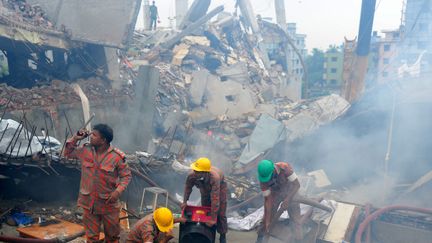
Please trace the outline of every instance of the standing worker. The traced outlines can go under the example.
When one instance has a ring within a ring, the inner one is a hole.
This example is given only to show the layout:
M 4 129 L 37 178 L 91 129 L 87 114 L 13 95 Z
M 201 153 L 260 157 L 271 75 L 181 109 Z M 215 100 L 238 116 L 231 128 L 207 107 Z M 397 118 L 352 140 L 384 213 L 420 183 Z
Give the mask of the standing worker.
M 156 5 L 155 6 L 155 1 L 153 1 L 152 4 L 149 9 L 150 11 L 150 21 L 151 19 L 150 26 L 150 30 L 156 30 L 158 18 L 159 18 L 158 11 L 158 9 Z
M 210 227 L 217 225 L 217 230 L 220 235 L 220 243 L 226 243 L 226 235 L 228 228 L 226 213 L 227 199 L 227 186 L 224 180 L 223 172 L 218 168 L 211 166 L 211 161 L 207 158 L 200 158 L 191 164 L 192 172 L 188 175 L 185 186 L 183 203 L 181 204 L 183 210 L 187 206 L 187 202 L 191 194 L 193 186 L 199 188 L 201 196 L 201 206 L 211 206 L 211 214 L 212 220 L 205 224 Z
M 99 124 L 94 126 L 91 133 L 84 129 L 80 130 L 78 133 L 68 140 L 65 146 L 64 156 L 68 158 L 81 159 L 81 177 L 80 190 L 78 200 L 78 206 L 83 208 L 84 212 L 83 217 L 83 222 L 85 229 L 87 242 L 99 242 L 100 227 L 103 223 L 106 242 L 119 242 L 120 226 L 119 216 L 120 208 L 119 197 L 126 188 L 131 179 L 131 172 L 125 160 L 125 154 L 118 149 L 111 146 L 110 144 L 113 139 L 113 131 L 107 124 Z M 78 147 L 77 142 L 87 137 L 90 136 L 90 142 Z
M 283 211 L 287 210 L 290 218 L 294 222 L 295 234 L 295 238 L 300 241 L 303 237 L 302 234 L 302 230 L 300 222 L 301 215 L 299 203 L 293 201 L 293 198 L 300 188 L 300 184 L 296 174 L 290 164 L 283 162 L 274 163 L 269 160 L 262 160 L 258 165 L 258 177 L 264 198 L 264 211 L 263 228 L 258 233 L 258 242 L 267 234 L 269 233 L 273 222 L 278 220 Z
M 133 227 L 129 234 L 128 234 L 126 242 L 129 243 L 166 243 L 173 238 L 172 231 L 174 221 L 172 212 L 168 208 L 162 207 L 164 208 L 159 208 L 152 213 L 146 216 L 137 222 Z

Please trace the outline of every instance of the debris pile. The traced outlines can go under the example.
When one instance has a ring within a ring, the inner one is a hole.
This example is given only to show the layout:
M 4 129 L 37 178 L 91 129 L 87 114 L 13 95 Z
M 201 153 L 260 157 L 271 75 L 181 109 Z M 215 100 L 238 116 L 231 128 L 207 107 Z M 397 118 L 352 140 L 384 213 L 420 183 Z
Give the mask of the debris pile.
M 0 19 L 4 20 L 4 18 L 15 21 L 19 23 L 25 23 L 30 25 L 44 28 L 54 30 L 54 25 L 48 18 L 44 10 L 38 5 L 31 5 L 24 0 L 2 0 L 0 3 L 0 8 L 1 12 Z
M 160 80 L 156 98 L 155 130 L 158 137 L 152 141 L 156 144 L 146 152 L 157 155 L 172 154 L 181 160 L 188 160 L 200 155 L 204 151 L 211 158 L 213 153 L 226 170 L 230 171 L 232 164 L 241 160 L 243 150 L 250 145 L 251 137 L 261 117 L 265 114 L 279 124 L 283 131 L 276 140 L 263 151 L 257 151 L 262 155 L 278 142 L 288 139 L 291 141 L 322 125 L 335 119 L 346 111 L 349 105 L 343 98 L 334 95 L 317 100 L 292 101 L 285 94 L 282 84 L 286 78 L 286 74 L 279 64 L 266 67 L 257 49 L 258 41 L 248 30 L 244 21 L 224 13 L 215 22 L 189 33 L 186 28 L 179 33 L 170 33 L 153 32 L 158 38 L 151 38 L 148 33 L 136 33 L 130 50 L 126 53 L 123 66 L 123 77 L 127 83 L 136 76 L 139 65 L 144 64 L 154 65 L 160 71 Z M 285 38 L 277 27 L 266 30 Z M 264 126 L 263 134 L 269 134 L 269 129 Z M 305 126 L 298 128 L 305 121 L 309 122 Z
M 73 89 L 70 84 L 59 80 L 55 80 L 48 86 L 33 87 L 32 89 L 18 89 L 7 85 L 3 83 L 0 84 L 0 105 L 6 105 L 11 98 L 11 100 L 8 106 L 8 110 L 30 110 L 36 107 L 45 107 L 56 106 L 59 104 L 71 104 L 80 102 L 80 98 Z M 112 99 L 118 97 L 133 96 L 133 89 L 131 89 L 126 86 L 121 90 L 114 90 L 105 82 L 94 77 L 93 79 L 79 80 L 75 83 L 79 84 L 82 89 L 93 104 L 98 104 L 108 99 Z

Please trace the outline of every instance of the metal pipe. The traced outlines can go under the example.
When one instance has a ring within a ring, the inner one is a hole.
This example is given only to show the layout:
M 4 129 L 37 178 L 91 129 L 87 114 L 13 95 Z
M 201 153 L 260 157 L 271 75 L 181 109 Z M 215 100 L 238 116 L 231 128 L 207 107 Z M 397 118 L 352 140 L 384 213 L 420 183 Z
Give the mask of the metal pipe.
M 5 134 L 5 132 L 6 132 L 9 125 L 9 123 L 7 123 L 5 130 L 4 130 L 0 139 L 0 143 L 1 142 Z
M 5 154 L 7 154 L 7 152 L 9 149 L 9 148 L 13 142 L 14 138 L 15 138 L 16 134 L 20 128 L 22 121 L 21 121 L 18 127 L 15 131 L 12 138 L 11 139 L 5 151 Z
M 37 128 L 36 126 L 33 126 L 31 132 L 30 138 L 29 139 L 28 144 L 25 154 L 24 158 L 25 156 L 26 158 L 29 148 L 30 150 L 32 140 L 34 136 L 35 132 Z
M 65 117 L 68 127 L 69 128 L 70 134 L 74 134 L 74 133 L 71 128 L 68 118 L 65 111 L 63 109 L 63 113 Z
M 418 208 L 409 206 L 397 205 L 391 205 L 393 206 L 388 206 L 377 210 L 373 213 L 371 214 L 367 217 L 365 219 L 359 226 L 355 236 L 355 243 L 362 243 L 361 239 L 364 231 L 369 224 L 383 214 L 390 211 L 398 210 L 409 211 L 427 214 L 432 214 L 432 209 L 428 208 Z

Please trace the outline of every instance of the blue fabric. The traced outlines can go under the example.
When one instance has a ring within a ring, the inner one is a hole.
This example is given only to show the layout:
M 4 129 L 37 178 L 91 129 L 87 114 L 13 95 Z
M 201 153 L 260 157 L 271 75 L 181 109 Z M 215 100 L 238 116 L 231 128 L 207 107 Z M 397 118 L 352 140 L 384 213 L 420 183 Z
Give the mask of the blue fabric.
M 33 219 L 32 218 L 28 216 L 23 213 L 15 213 L 11 216 L 17 224 L 18 225 L 27 225 L 32 223 L 33 221 Z

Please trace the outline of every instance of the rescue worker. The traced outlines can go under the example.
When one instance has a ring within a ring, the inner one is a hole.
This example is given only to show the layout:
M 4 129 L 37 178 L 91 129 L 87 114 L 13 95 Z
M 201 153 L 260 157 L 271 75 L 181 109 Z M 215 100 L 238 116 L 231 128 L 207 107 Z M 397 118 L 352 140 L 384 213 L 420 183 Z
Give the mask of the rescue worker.
M 156 5 L 155 6 L 155 1 L 153 1 L 152 4 L 149 9 L 150 13 L 150 30 L 156 30 L 158 20 L 159 16 L 158 13 L 158 9 Z
M 131 243 L 166 243 L 173 238 L 172 231 L 173 225 L 174 223 L 172 211 L 167 208 L 163 207 L 157 209 L 153 213 L 146 216 L 137 222 L 133 227 L 127 237 L 126 242 Z
M 293 220 L 295 231 L 295 238 L 300 241 L 303 237 L 300 222 L 301 215 L 300 212 L 300 206 L 298 202 L 293 202 L 293 198 L 300 188 L 300 184 L 296 174 L 289 163 L 282 162 L 274 163 L 269 160 L 262 160 L 258 165 L 258 178 L 260 182 L 260 186 L 264 197 L 264 215 L 262 228 L 258 233 L 258 239 L 262 238 L 269 233 L 272 222 L 279 220 L 275 216 L 281 216 L 278 213 L 278 209 L 283 211 L 287 210 L 290 218 Z
M 211 206 L 211 213 L 212 221 L 206 223 L 207 226 L 211 227 L 216 224 L 218 233 L 220 234 L 220 243 L 226 243 L 226 235 L 228 228 L 226 213 L 227 199 L 227 186 L 224 180 L 223 172 L 218 168 L 211 166 L 211 161 L 207 158 L 200 158 L 190 165 L 193 171 L 188 175 L 185 185 L 183 202 L 181 206 L 184 209 L 191 194 L 193 186 L 195 186 L 200 189 L 201 199 L 201 206 Z
M 103 223 L 105 238 L 105 242 L 119 242 L 120 226 L 119 216 L 120 208 L 119 197 L 126 188 L 131 179 L 131 172 L 125 160 L 125 154 L 118 149 L 111 146 L 110 144 L 113 139 L 113 131 L 107 124 L 99 124 L 94 126 L 91 133 L 84 129 L 80 130 L 78 133 L 68 140 L 65 146 L 64 156 L 68 158 L 73 158 L 81 160 L 81 175 L 80 190 L 78 200 L 78 206 L 83 208 L 83 223 L 85 228 L 86 238 L 87 242 L 99 242 L 100 227 Z M 90 144 L 87 143 L 82 146 L 77 145 L 78 141 L 82 140 L 90 135 Z

